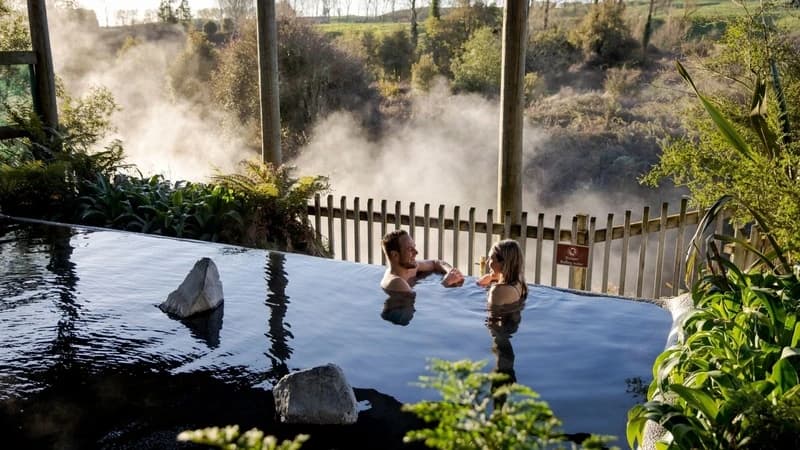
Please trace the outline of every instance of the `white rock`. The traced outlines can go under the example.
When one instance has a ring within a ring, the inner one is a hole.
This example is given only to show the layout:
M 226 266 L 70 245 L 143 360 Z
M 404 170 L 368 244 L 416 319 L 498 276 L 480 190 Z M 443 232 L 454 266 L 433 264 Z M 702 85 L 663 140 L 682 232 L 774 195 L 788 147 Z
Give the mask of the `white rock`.
M 213 309 L 220 305 L 223 300 L 223 292 L 222 285 L 216 265 L 210 258 L 205 257 L 199 260 L 176 290 L 170 293 L 168 297 L 159 307 L 162 311 L 185 318 L 198 313 Z

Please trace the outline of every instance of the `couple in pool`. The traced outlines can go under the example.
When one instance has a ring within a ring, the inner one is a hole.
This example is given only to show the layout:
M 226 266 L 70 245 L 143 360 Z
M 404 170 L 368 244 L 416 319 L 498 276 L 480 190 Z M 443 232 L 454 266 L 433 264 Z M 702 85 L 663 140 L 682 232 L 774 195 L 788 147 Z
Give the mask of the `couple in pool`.
M 465 276 L 456 268 L 441 260 L 416 260 L 417 252 L 414 241 L 405 230 L 394 230 L 382 238 L 382 245 L 388 265 L 380 286 L 389 294 L 406 294 L 413 296 L 413 286 L 418 276 L 433 272 L 444 274 L 442 284 L 447 287 L 462 286 Z M 524 278 L 524 257 L 517 241 L 506 239 L 493 244 L 488 256 L 489 273 L 483 275 L 477 280 L 477 284 L 483 287 L 489 287 L 487 301 L 490 307 L 514 304 L 527 296 L 527 288 Z

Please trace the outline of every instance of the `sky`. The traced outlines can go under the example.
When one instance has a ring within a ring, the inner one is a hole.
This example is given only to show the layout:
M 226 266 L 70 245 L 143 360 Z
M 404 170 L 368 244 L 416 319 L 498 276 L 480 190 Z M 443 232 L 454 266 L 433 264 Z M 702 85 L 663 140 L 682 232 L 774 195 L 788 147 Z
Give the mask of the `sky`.
M 77 0 L 81 7 L 91 9 L 95 11 L 98 21 L 101 26 L 106 26 L 106 17 L 108 17 L 109 25 L 114 25 L 117 10 L 140 10 L 140 18 L 142 12 L 148 9 L 157 9 L 161 0 Z M 205 8 L 218 7 L 217 0 L 189 0 L 189 5 L 192 11 Z
M 160 0 L 78 0 L 79 6 L 94 10 L 98 19 L 100 26 L 115 25 L 117 10 L 139 10 L 139 20 L 143 15 L 143 11 L 150 9 L 156 10 L 160 4 Z M 189 6 L 193 13 L 199 9 L 212 8 L 218 8 L 218 4 L 217 0 L 189 0 Z M 354 14 L 364 14 L 363 8 L 365 4 L 363 0 L 350 0 L 351 4 L 350 11 Z M 305 2 L 294 0 L 289 2 L 301 9 L 304 5 L 308 8 L 314 8 L 310 5 L 317 5 L 313 0 Z M 397 8 L 407 7 L 408 2 L 404 0 L 396 0 L 395 4 Z M 418 7 L 428 2 L 417 0 Z M 386 6 L 386 2 L 381 2 L 379 5 Z M 106 22 L 107 17 L 108 25 Z

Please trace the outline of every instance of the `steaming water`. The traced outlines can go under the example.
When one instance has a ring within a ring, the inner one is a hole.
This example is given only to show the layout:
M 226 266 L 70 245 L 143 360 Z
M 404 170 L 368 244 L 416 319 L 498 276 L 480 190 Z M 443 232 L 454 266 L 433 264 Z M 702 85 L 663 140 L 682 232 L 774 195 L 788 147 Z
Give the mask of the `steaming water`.
M 255 393 L 266 391 L 286 372 L 332 362 L 340 366 L 354 388 L 373 389 L 404 403 L 437 398 L 436 393 L 411 384 L 426 371 L 427 358 L 487 360 L 487 371 L 497 365 L 507 371 L 512 363 L 518 381 L 538 391 L 564 423 L 564 431 L 614 434 L 623 442 L 626 411 L 641 398 L 634 391 L 639 382 L 649 383 L 652 362 L 665 343 L 670 323 L 669 313 L 654 305 L 609 297 L 583 296 L 533 285 L 521 314 L 506 316 L 504 325 L 491 328 L 486 325 L 485 292 L 469 278 L 462 288 L 445 289 L 436 275 L 423 279 L 416 288 L 418 295 L 413 304 L 390 300 L 377 288 L 384 268 L 377 266 L 127 233 L 9 222 L 0 222 L 0 378 L 0 412 L 7 411 L 0 428 L 8 427 L 22 411 L 11 411 L 16 402 L 35 403 L 63 395 L 63 379 L 98 378 L 100 387 L 111 383 L 112 374 L 139 373 L 176 383 L 166 395 L 190 395 L 196 387 L 176 380 L 203 373 L 211 382 Z M 219 270 L 226 298 L 222 312 L 193 322 L 173 320 L 155 307 L 177 286 L 200 257 L 212 257 Z M 155 399 L 136 410 L 147 416 L 166 406 Z M 79 415 L 99 405 L 73 399 L 70 404 Z M 120 388 L 128 393 L 123 398 L 135 397 L 136 383 L 125 381 Z M 98 395 L 102 399 L 119 401 L 119 397 Z M 238 420 L 252 420 L 239 410 Z M 224 425 L 199 421 L 199 426 Z M 145 431 L 156 425 L 138 424 Z

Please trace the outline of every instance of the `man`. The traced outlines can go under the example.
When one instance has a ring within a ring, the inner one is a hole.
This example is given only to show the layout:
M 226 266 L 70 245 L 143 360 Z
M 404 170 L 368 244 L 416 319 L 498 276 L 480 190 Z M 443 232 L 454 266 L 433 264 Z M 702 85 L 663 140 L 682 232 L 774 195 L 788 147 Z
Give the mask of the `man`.
M 381 287 L 388 292 L 413 293 L 412 285 L 413 285 L 418 273 L 433 272 L 446 274 L 441 283 L 447 287 L 461 286 L 464 280 L 464 276 L 458 269 L 443 261 L 437 260 L 416 260 L 417 252 L 414 241 L 405 230 L 395 230 L 385 235 L 382 240 L 382 247 L 388 263 L 387 269 L 381 282 Z

